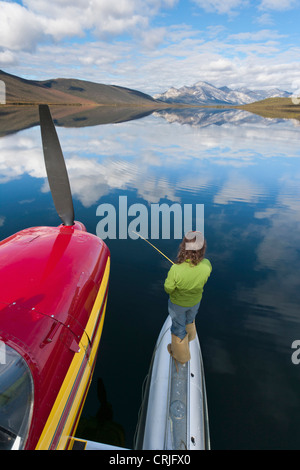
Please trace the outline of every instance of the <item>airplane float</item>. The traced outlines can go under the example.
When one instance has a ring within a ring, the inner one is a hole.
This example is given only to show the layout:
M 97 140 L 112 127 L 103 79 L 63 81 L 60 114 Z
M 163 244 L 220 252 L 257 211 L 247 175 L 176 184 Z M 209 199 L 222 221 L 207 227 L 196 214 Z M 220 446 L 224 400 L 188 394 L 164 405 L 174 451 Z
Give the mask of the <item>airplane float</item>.
M 48 180 L 55 207 L 62 222 L 58 227 L 34 227 L 23 230 L 0 242 L 0 345 L 4 351 L 4 361 L 0 361 L 0 450 L 21 450 L 118 449 L 108 445 L 76 438 L 75 433 L 92 378 L 104 321 L 107 300 L 110 266 L 110 252 L 103 240 L 87 232 L 83 224 L 74 220 L 74 211 L 69 181 L 64 159 L 50 111 L 47 105 L 39 105 L 39 112 L 44 156 Z M 156 343 L 144 394 L 134 444 L 134 450 L 193 450 L 210 448 L 207 406 L 203 365 L 198 335 L 190 344 L 191 360 L 183 364 L 174 360 L 167 350 L 167 344 L 171 342 L 171 320 L 168 315 Z

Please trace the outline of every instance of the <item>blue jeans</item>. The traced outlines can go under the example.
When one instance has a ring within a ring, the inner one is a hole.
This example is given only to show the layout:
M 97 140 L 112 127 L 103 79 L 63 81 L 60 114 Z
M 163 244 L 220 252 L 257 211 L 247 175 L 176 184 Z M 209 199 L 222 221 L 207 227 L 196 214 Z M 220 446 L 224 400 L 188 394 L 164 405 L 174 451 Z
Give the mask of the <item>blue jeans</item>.
M 169 314 L 172 320 L 171 333 L 178 337 L 182 339 L 187 335 L 186 331 L 185 326 L 193 322 L 198 312 L 200 306 L 200 302 L 195 305 L 191 307 L 182 307 L 172 303 L 169 298 L 168 304 L 168 308 Z

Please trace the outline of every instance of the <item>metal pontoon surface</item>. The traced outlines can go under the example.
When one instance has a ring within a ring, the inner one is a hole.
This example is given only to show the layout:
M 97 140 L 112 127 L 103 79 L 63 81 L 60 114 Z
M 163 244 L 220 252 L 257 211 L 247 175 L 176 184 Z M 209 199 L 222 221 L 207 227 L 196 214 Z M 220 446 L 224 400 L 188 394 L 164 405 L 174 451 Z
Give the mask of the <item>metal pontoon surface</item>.
M 206 395 L 204 374 L 201 351 L 198 336 L 190 343 L 191 360 L 185 364 L 180 364 L 170 356 L 167 350 L 167 346 L 171 341 L 171 319 L 168 315 L 158 338 L 152 359 L 142 404 L 135 442 L 135 449 L 160 450 L 205 450 L 210 449 L 209 430 Z

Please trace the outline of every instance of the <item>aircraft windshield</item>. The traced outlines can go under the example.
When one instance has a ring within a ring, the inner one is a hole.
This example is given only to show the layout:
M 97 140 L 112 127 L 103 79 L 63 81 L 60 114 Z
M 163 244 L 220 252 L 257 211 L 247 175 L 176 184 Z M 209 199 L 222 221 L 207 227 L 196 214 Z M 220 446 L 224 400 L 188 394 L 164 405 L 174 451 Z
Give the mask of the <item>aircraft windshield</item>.
M 7 450 L 22 449 L 25 443 L 30 423 L 33 405 L 33 380 L 29 369 L 26 363 L 18 353 L 6 344 L 2 343 L 2 354 L 0 364 L 0 450 Z

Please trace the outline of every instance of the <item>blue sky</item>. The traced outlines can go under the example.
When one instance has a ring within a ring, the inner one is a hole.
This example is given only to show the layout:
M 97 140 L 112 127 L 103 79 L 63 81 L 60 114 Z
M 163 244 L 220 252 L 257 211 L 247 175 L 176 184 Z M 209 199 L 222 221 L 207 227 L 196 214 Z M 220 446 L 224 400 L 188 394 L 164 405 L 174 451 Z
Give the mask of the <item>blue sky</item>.
M 228 86 L 233 88 L 248 87 L 254 89 L 276 87 L 297 93 L 300 88 L 300 2 L 296 0 L 92 0 L 34 0 L 0 1 L 0 69 L 27 78 L 43 80 L 48 78 L 69 77 L 130 87 L 152 94 L 165 91 L 171 87 L 179 88 L 184 85 L 192 85 L 199 81 L 206 81 L 216 86 Z

